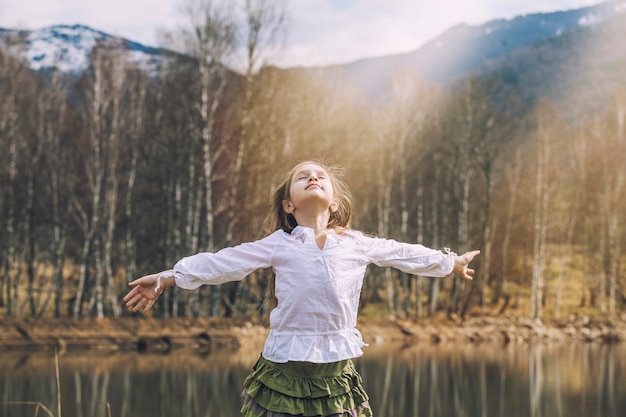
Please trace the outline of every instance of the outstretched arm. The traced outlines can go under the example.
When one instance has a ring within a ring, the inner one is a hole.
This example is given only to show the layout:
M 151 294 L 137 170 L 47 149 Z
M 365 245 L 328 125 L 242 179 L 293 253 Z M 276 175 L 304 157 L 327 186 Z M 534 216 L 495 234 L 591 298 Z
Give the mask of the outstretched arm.
M 128 284 L 133 289 L 122 299 L 126 303 L 126 307 L 137 313 L 142 307 L 144 312 L 149 311 L 152 307 L 164 288 L 176 285 L 172 271 L 168 270 L 159 273 L 148 275 L 133 281 Z
M 453 271 L 460 275 L 464 279 L 468 280 L 472 280 L 474 278 L 471 276 L 475 271 L 469 268 L 469 264 L 481 251 L 476 250 L 474 251 L 470 251 L 458 256 L 454 256 L 454 264 Z

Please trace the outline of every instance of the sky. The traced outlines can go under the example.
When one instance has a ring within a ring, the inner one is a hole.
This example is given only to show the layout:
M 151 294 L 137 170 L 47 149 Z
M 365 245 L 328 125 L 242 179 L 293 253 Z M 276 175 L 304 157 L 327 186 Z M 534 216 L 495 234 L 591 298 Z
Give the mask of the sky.
M 439 0 L 435 1 L 427 0 L 285 0 L 287 5 L 286 45 L 275 64 L 281 66 L 313 66 L 350 62 L 357 59 L 413 51 L 458 23 L 479 25 L 493 19 L 504 18 L 509 19 L 519 15 L 573 9 L 598 4 L 604 0 Z M 57 24 L 80 24 L 150 46 L 159 46 L 158 32 L 175 30 L 186 21 L 181 6 L 186 0 L 0 0 L 0 28 L 15 29 L 36 29 Z

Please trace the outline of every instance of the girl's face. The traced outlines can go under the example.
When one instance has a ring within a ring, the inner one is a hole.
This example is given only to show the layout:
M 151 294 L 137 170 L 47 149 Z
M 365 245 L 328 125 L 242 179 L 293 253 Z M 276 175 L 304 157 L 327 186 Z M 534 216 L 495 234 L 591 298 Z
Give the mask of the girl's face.
M 332 183 L 330 176 L 325 169 L 314 163 L 305 163 L 300 165 L 296 168 L 292 177 L 289 189 L 289 199 L 283 202 L 284 209 L 288 213 L 292 213 L 297 210 L 310 212 L 312 215 L 314 211 L 335 210 L 334 193 Z

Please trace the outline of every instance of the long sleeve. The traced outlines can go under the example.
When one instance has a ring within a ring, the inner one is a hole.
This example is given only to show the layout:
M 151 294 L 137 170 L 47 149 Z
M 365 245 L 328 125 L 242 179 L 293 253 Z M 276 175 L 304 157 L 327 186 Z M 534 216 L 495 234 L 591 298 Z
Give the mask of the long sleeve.
M 416 275 L 423 275 L 433 277 L 443 277 L 448 275 L 452 272 L 454 265 L 454 258 L 452 254 L 444 253 L 442 251 L 428 248 L 418 244 L 401 243 L 391 239 L 384 239 L 361 236 L 366 248 L 366 253 L 371 263 L 375 264 L 382 267 L 391 267 L 396 268 L 404 272 Z
M 241 280 L 255 270 L 272 266 L 274 255 L 282 231 L 278 231 L 265 238 L 254 242 L 243 243 L 237 246 L 226 248 L 214 253 L 201 253 L 184 258 L 177 262 L 173 269 L 177 287 L 188 289 L 195 289 L 203 285 L 216 285 L 231 281 Z

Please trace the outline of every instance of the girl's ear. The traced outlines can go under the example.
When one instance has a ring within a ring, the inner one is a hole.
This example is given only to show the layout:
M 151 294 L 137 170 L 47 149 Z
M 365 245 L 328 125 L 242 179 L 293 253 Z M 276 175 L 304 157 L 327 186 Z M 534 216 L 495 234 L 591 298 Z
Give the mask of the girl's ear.
M 332 201 L 334 202 L 330 205 L 330 211 L 332 212 L 336 212 L 338 209 L 338 203 L 336 201 Z
M 287 214 L 292 214 L 294 209 L 294 208 L 293 204 L 289 201 L 288 200 L 284 200 L 282 201 L 283 209 Z

